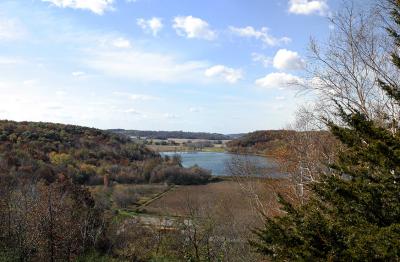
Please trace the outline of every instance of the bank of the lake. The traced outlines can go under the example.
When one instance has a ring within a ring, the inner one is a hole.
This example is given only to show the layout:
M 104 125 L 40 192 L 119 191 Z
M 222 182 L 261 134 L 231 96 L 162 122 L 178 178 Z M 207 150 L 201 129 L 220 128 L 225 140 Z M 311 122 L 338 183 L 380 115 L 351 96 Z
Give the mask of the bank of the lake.
M 177 153 L 184 152 L 219 152 L 221 153 L 226 152 L 226 148 L 223 146 L 213 147 L 209 147 L 199 148 L 195 150 L 193 150 L 193 148 L 185 146 L 161 145 L 147 145 L 148 148 L 156 152 L 162 153 L 166 153 L 177 152 Z

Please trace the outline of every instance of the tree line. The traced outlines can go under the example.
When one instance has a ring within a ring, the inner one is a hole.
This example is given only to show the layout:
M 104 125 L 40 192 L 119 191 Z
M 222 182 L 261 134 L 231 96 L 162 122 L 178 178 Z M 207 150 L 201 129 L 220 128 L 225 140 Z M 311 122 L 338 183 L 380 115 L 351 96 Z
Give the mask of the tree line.
M 110 131 L 118 134 L 122 134 L 128 136 L 142 138 L 144 137 L 148 139 L 156 139 L 165 140 L 170 138 L 181 139 L 192 139 L 213 140 L 231 140 L 232 138 L 231 136 L 222 134 L 214 133 L 196 132 L 174 131 L 146 131 L 132 130 L 116 129 L 112 129 L 108 131 Z

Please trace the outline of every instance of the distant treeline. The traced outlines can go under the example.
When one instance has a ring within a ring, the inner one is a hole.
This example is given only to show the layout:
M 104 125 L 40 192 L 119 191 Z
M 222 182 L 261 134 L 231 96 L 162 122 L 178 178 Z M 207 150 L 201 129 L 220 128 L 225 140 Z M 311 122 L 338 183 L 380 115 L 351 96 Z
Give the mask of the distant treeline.
M 145 137 L 149 139 L 162 139 L 162 140 L 170 138 L 183 139 L 194 139 L 215 140 L 230 140 L 233 138 L 229 135 L 220 134 L 216 133 L 196 132 L 173 131 L 144 131 L 134 130 L 114 129 L 110 129 L 111 132 L 128 136 L 139 137 Z
M 263 153 L 267 151 L 274 150 L 284 145 L 286 139 L 295 133 L 295 131 L 281 130 L 268 130 L 264 131 L 257 131 L 249 133 L 237 139 L 230 141 L 227 145 L 229 151 L 239 153 Z
M 299 139 L 303 136 L 307 134 L 313 134 L 313 137 L 318 137 L 326 139 L 329 135 L 328 132 L 322 131 L 317 131 L 299 132 L 291 130 L 263 130 L 249 133 L 238 138 L 228 142 L 227 145 L 228 151 L 236 153 L 251 153 L 269 155 L 274 155 L 277 151 L 285 149 L 289 143 Z

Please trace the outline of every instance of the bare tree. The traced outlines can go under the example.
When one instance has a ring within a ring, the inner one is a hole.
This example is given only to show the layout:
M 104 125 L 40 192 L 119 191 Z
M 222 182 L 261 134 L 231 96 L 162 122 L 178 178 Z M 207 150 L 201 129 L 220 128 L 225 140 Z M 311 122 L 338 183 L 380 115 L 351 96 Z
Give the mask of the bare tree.
M 308 184 L 319 180 L 321 175 L 330 173 L 329 165 L 333 163 L 336 159 L 338 151 L 341 145 L 327 130 L 322 129 L 324 125 L 319 116 L 319 109 L 314 107 L 308 108 L 303 106 L 297 111 L 295 121 L 288 128 L 297 131 L 289 134 L 286 140 L 285 150 L 281 150 L 280 154 L 275 154 L 275 158 L 279 164 L 281 172 L 288 174 L 292 183 L 294 195 L 301 204 L 308 196 Z
M 330 18 L 332 28 L 328 42 L 320 43 L 312 39 L 310 45 L 310 55 L 308 61 L 308 68 L 309 77 L 308 86 L 317 91 L 318 101 L 324 105 L 323 116 L 336 120 L 334 113 L 339 106 L 346 110 L 357 110 L 366 115 L 369 119 L 381 122 L 383 124 L 389 122 L 387 118 L 398 118 L 399 108 L 386 94 L 379 85 L 379 79 L 392 83 L 398 83 L 399 78 L 395 73 L 393 66 L 389 59 L 390 47 L 382 16 L 383 9 L 378 6 L 357 6 L 352 2 L 345 5 L 341 11 Z
M 7 188 L 8 197 L 0 203 L 0 219 L 6 222 L 6 227 L 0 226 L 0 235 L 6 248 L 14 253 L 13 257 L 19 257 L 21 261 L 37 260 L 44 261 L 72 260 L 85 252 L 88 248 L 93 248 L 104 230 L 104 221 L 100 212 L 95 209 L 89 192 L 85 189 L 69 183 L 55 183 L 48 185 L 42 182 L 29 184 L 26 180 L 15 183 L 12 187 Z
M 226 170 L 229 175 L 232 176 L 239 185 L 246 197 L 250 200 L 249 203 L 252 208 L 262 221 L 265 215 L 269 216 L 270 214 L 274 212 L 271 208 L 273 206 L 271 202 L 276 202 L 275 199 L 267 202 L 260 195 L 260 180 L 256 178 L 267 174 L 269 173 L 264 173 L 262 169 L 253 161 L 248 157 L 244 155 L 233 155 L 230 160 L 226 164 Z

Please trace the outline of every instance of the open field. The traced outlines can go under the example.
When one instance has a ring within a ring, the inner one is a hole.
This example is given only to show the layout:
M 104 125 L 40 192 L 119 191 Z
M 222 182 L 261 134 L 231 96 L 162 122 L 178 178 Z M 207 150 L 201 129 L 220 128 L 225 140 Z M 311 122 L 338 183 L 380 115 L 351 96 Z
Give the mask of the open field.
M 90 188 L 94 197 L 110 210 L 115 211 L 124 216 L 143 216 L 147 219 L 151 218 L 176 217 L 187 218 L 195 215 L 197 217 L 207 217 L 211 216 L 217 220 L 230 220 L 243 229 L 260 225 L 263 220 L 260 211 L 264 212 L 267 216 L 274 216 L 279 214 L 276 198 L 276 192 L 284 193 L 290 190 L 288 187 L 288 182 L 284 179 L 252 179 L 248 178 L 238 181 L 232 178 L 224 178 L 224 180 L 206 185 L 190 186 L 170 186 L 161 184 L 131 185 L 126 185 L 118 184 L 105 189 L 103 186 L 94 186 Z
M 171 138 L 166 139 L 169 141 L 172 141 L 179 144 L 192 143 L 199 143 L 207 141 L 208 142 L 214 143 L 217 141 L 215 140 L 196 139 L 189 139 Z M 225 144 L 232 140 L 218 140 L 223 144 Z M 156 141 L 160 142 L 163 140 L 158 140 Z
M 215 140 L 193 139 L 187 139 L 169 138 L 164 140 L 158 139 L 150 139 L 152 140 L 144 139 L 134 139 L 136 142 L 145 144 L 149 149 L 158 152 L 188 152 L 192 151 L 215 152 L 226 152 L 226 145 L 230 140 Z
M 148 148 L 156 152 L 191 152 L 195 150 L 191 147 L 180 145 L 175 145 L 177 146 L 171 145 L 147 145 Z M 226 148 L 222 145 L 214 145 L 214 147 L 205 147 L 200 149 L 196 149 L 196 151 L 209 152 L 226 152 Z
M 282 180 L 264 179 L 248 179 L 240 182 L 231 180 L 226 180 L 219 182 L 196 186 L 182 186 L 176 187 L 169 191 L 162 197 L 154 201 L 144 208 L 147 214 L 151 214 L 159 216 L 180 217 L 211 217 L 217 221 L 230 221 L 242 231 L 248 231 L 248 227 L 260 226 L 263 221 L 260 211 L 262 211 L 269 216 L 274 216 L 279 214 L 276 198 L 276 192 L 284 193 L 289 190 L 287 181 L 283 179 Z

